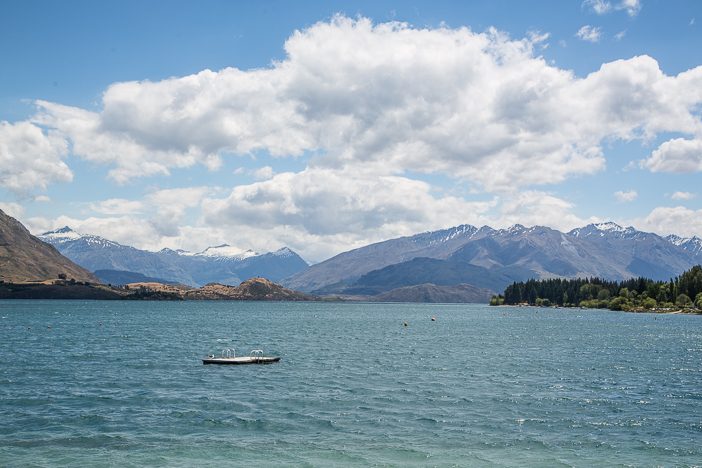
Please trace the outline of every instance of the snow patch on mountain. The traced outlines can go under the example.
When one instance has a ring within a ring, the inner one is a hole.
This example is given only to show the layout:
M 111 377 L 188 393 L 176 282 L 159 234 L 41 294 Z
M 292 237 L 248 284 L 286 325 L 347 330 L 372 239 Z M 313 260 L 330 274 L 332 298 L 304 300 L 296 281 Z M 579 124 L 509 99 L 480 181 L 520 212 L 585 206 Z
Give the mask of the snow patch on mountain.
M 210 247 L 194 255 L 209 257 L 239 259 L 241 260 L 261 255 L 251 249 L 243 250 L 227 244 L 222 244 L 222 245 Z
M 682 248 L 687 251 L 692 253 L 698 255 L 702 254 L 702 239 L 696 236 L 690 237 L 683 237 L 673 234 L 664 238 L 672 244 Z
M 600 237 L 611 236 L 611 235 L 620 236 L 627 234 L 632 234 L 639 231 L 637 231 L 631 227 L 625 228 L 611 221 L 609 222 L 597 223 L 589 224 L 585 226 L 571 230 L 568 234 L 577 237 L 586 237 L 595 235 Z
M 83 236 L 67 226 L 63 227 L 52 231 L 45 232 L 39 236 L 41 239 L 46 241 L 51 240 L 55 242 L 62 242 L 79 239 Z
M 43 241 L 53 245 L 57 245 L 80 240 L 84 243 L 102 248 L 107 248 L 116 246 L 120 246 L 120 244 L 98 236 L 81 234 L 66 226 L 52 231 L 45 232 L 37 237 Z
M 624 232 L 625 228 L 615 223 L 610 221 L 608 222 L 592 224 L 593 227 L 600 231 L 607 232 Z
M 689 240 L 691 239 L 687 238 L 686 238 L 673 234 L 666 236 L 665 239 L 674 245 L 679 246 L 683 245 L 684 244 Z
M 273 252 L 271 252 L 272 255 L 283 258 L 288 257 L 295 255 L 296 255 L 292 250 L 287 247 L 283 247 Z
M 466 234 L 470 235 L 474 234 L 478 229 L 472 225 L 464 224 L 448 230 L 448 233 L 441 240 L 441 242 L 447 242 L 454 238 L 465 235 Z

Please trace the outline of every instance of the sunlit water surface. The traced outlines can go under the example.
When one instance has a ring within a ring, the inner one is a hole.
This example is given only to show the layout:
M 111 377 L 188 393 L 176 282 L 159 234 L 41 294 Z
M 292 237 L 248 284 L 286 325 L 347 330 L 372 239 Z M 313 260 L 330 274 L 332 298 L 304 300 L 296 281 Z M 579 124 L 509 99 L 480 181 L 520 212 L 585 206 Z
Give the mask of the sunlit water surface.
M 432 305 L 331 303 L 33 301 L 0 301 L 0 466 L 264 466 L 268 465 L 347 466 L 487 466 L 702 465 L 702 317 L 526 308 L 492 308 L 480 305 Z M 282 357 L 280 363 L 264 366 L 203 366 L 201 357 L 232 347 L 245 355 L 254 347 Z

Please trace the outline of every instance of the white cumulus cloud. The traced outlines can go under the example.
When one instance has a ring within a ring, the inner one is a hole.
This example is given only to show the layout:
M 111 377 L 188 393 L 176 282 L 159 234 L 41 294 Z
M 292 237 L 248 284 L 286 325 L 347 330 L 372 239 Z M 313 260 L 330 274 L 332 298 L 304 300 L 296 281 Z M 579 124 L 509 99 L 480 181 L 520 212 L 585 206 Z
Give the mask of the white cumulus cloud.
M 59 227 L 68 226 L 80 233 L 97 235 L 123 244 L 148 249 L 155 249 L 159 247 L 161 238 L 158 232 L 148 220 L 138 216 L 108 216 L 80 218 L 62 215 L 52 219 L 40 217 L 33 217 L 22 221 L 33 234 L 37 235 Z
M 237 187 L 223 198 L 218 190 L 202 187 L 158 190 L 142 198 L 142 213 L 107 214 L 82 218 L 61 216 L 54 219 L 33 218 L 27 221 L 33 232 L 40 233 L 67 224 L 80 232 L 100 235 L 127 245 L 153 250 L 165 247 L 199 251 L 208 246 L 226 243 L 245 249 L 268 251 L 289 246 L 311 261 L 320 261 L 343 251 L 391 238 L 468 223 L 479 226 L 486 224 L 500 229 L 516 223 L 550 226 L 564 231 L 600 220 L 592 218 L 584 219 L 575 214 L 573 204 L 550 193 L 537 191 L 527 191 L 502 195 L 481 201 L 467 201 L 459 197 L 438 193 L 427 183 L 396 176 L 376 177 L 366 173 L 352 179 L 346 172 L 316 167 L 299 173 L 281 173 L 268 180 Z M 184 217 L 186 208 L 192 208 L 197 216 L 192 218 Z M 111 205 L 114 200 L 106 200 L 104 205 Z M 128 201 L 120 201 L 119 205 L 126 206 Z
M 150 214 L 149 218 L 152 226 L 156 229 L 160 236 L 167 237 L 179 237 L 182 233 L 182 226 L 187 222 L 186 217 L 188 211 L 195 209 L 198 213 L 202 201 L 208 196 L 218 192 L 217 188 L 203 186 L 189 187 L 156 190 L 146 196 L 144 201 Z M 182 248 L 181 244 L 175 247 Z
M 490 220 L 489 224 L 495 227 L 507 227 L 515 224 L 548 226 L 565 232 L 577 227 L 583 226 L 591 222 L 599 221 L 594 218 L 582 219 L 573 212 L 575 207 L 572 203 L 547 192 L 537 191 L 532 190 L 519 193 L 503 200 L 500 206 L 499 213 Z
M 271 236 L 286 238 L 291 247 L 305 254 L 312 260 L 319 260 L 352 246 L 432 229 L 436 229 L 468 222 L 479 224 L 486 219 L 483 214 L 496 204 L 493 200 L 481 201 L 466 201 L 457 197 L 433 193 L 432 187 L 428 183 L 397 176 L 377 176 L 370 174 L 358 174 L 326 168 L 310 168 L 298 173 L 280 173 L 265 181 L 235 187 L 227 198 L 213 198 L 205 200 L 202 205 L 205 223 L 211 226 L 225 226 L 256 233 L 250 237 L 271 244 Z
M 515 223 L 543 224 L 566 229 L 586 224 L 569 201 L 533 188 L 604 170 L 606 164 L 603 142 L 649 140 L 671 132 L 682 137 L 663 142 L 642 165 L 652 171 L 698 171 L 700 162 L 694 147 L 702 132 L 698 109 L 702 103 L 702 66 L 676 75 L 666 75 L 652 57 L 640 56 L 609 62 L 583 77 L 548 63 L 537 54 L 548 36 L 534 32 L 515 40 L 492 28 L 479 34 L 467 28 L 419 28 L 396 22 L 373 24 L 369 19 L 338 16 L 296 32 L 285 42 L 286 57 L 266 68 L 251 70 L 229 68 L 162 80 L 115 83 L 106 90 L 98 110 L 88 110 L 42 101 L 31 126 L 46 138 L 69 144 L 75 156 L 111 167 L 110 177 L 121 184 L 137 177 L 163 174 L 198 163 L 216 171 L 223 158 L 267 153 L 274 157 L 300 157 L 308 166 L 301 171 L 277 173 L 268 165 L 255 174 L 241 168 L 234 172 L 258 176 L 258 182 L 235 187 L 226 194 L 207 187 L 155 190 L 133 204 L 98 202 L 94 217 L 76 221 L 88 231 L 93 229 L 140 247 L 207 247 L 202 243 L 228 243 L 244 248 L 267 251 L 287 244 L 313 261 L 369 242 L 465 223 L 503 226 Z M 438 174 L 479 195 L 477 201 L 443 193 L 425 181 Z M 66 147 L 57 153 L 60 163 Z
M 24 212 L 24 208 L 20 204 L 13 202 L 4 202 L 0 201 L 0 209 L 6 214 L 17 219 L 23 216 Z
M 244 224 L 266 229 L 281 225 L 306 231 L 313 234 L 324 235 L 346 232 L 362 233 L 374 230 L 403 234 L 412 232 L 430 225 L 443 225 L 458 221 L 463 218 L 485 212 L 493 203 L 487 202 L 467 202 L 460 198 L 449 196 L 434 196 L 430 185 L 421 181 L 395 176 L 377 176 L 366 174 L 354 174 L 326 168 L 310 168 L 298 173 L 280 173 L 265 181 L 235 187 L 226 199 L 207 199 L 203 206 L 205 214 L 211 224 L 226 223 L 233 225 Z
M 121 184 L 127 183 L 133 178 L 155 175 L 168 175 L 171 167 L 184 168 L 199 162 L 212 169 L 218 168 L 221 162 L 218 155 L 205 153 L 203 148 L 193 145 L 182 148 L 174 149 L 171 143 L 164 141 L 162 145 L 145 141 L 138 133 L 138 128 L 132 128 L 133 132 L 124 131 L 118 126 L 110 126 L 110 122 L 104 119 L 110 116 L 77 108 L 44 101 L 36 101 L 40 111 L 33 119 L 34 122 L 54 129 L 71 141 L 73 154 L 93 162 L 109 164 L 116 166 L 108 173 L 112 179 Z M 164 133 L 161 138 L 176 138 L 178 134 Z M 137 118 L 139 111 L 126 118 Z M 110 92 L 109 88 L 103 99 L 108 99 Z M 150 102 L 145 99 L 141 110 Z
M 689 139 L 677 138 L 662 143 L 657 149 L 653 151 L 650 157 L 642 162 L 643 167 L 647 168 L 653 172 L 671 172 L 682 173 L 702 171 L 702 139 Z
M 597 173 L 606 165 L 600 142 L 607 138 L 647 138 L 661 131 L 691 132 L 701 126 L 692 109 L 700 103 L 700 68 L 673 77 L 663 74 L 654 59 L 644 56 L 608 63 L 583 79 L 549 64 L 534 53 L 535 45 L 546 39 L 541 33 L 517 41 L 493 29 L 478 34 L 466 28 L 417 29 L 403 23 L 374 24 L 369 20 L 339 16 L 294 33 L 285 43 L 286 57 L 268 68 L 252 70 L 231 68 L 157 81 L 115 83 L 104 92 L 101 110 L 95 112 L 38 100 L 40 111 L 34 120 L 66 136 L 77 156 L 114 166 L 109 175 L 118 182 L 128 182 L 131 178 L 168 173 L 172 170 L 202 163 L 215 170 L 223 157 L 266 151 L 277 157 L 317 154 L 317 164 L 329 167 L 373 167 L 381 175 L 400 175 L 406 171 L 446 174 L 495 191 L 533 184 L 558 183 L 574 175 Z
M 697 236 L 702 236 L 702 209 L 698 210 L 691 209 L 680 206 L 675 207 L 658 207 L 653 209 L 646 217 L 632 221 L 632 224 L 643 230 L 648 230 L 663 235 L 674 234 L 686 237 Z
M 89 205 L 91 210 L 101 214 L 114 215 L 121 215 L 138 214 L 143 208 L 143 202 L 124 199 L 114 198 L 92 203 Z
M 73 174 L 63 160 L 67 153 L 67 144 L 63 137 L 54 131 L 45 132 L 41 128 L 26 121 L 14 123 L 0 121 L 0 187 L 7 189 L 18 194 L 27 194 L 39 189 L 45 189 L 51 182 L 68 182 L 72 180 Z

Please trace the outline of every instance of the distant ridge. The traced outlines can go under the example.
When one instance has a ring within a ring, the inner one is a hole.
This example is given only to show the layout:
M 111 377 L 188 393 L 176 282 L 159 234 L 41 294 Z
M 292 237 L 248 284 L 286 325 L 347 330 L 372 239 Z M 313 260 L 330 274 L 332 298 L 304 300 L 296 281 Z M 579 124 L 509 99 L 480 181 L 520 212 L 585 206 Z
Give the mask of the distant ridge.
M 294 289 L 309 291 L 322 291 L 330 289 L 338 292 L 357 278 L 370 271 L 418 257 L 445 258 L 458 248 L 463 245 L 472 237 L 478 233 L 478 229 L 469 225 L 462 225 L 453 228 L 419 234 L 412 236 L 393 239 L 373 244 L 336 255 L 303 271 L 284 280 L 283 284 Z
M 399 288 L 430 283 L 440 286 L 467 284 L 494 291 L 502 291 L 509 283 L 534 278 L 569 278 L 593 276 L 614 280 L 643 276 L 657 280 L 666 280 L 702 261 L 702 241 L 698 238 L 665 237 L 608 222 L 588 225 L 565 233 L 543 226 L 526 227 L 518 224 L 499 230 L 486 226 L 479 228 L 467 225 L 383 241 L 337 255 L 283 281 L 287 287 L 319 294 L 378 295 Z
M 485 303 L 489 301 L 491 295 L 491 291 L 466 284 L 460 284 L 452 286 L 440 286 L 428 283 L 418 285 L 402 287 L 385 292 L 371 297 L 370 300 L 380 302 L 402 302 L 425 303 Z
M 158 252 L 147 251 L 124 245 L 98 236 L 78 233 L 67 226 L 56 230 L 47 232 L 38 237 L 55 246 L 59 251 L 78 264 L 91 271 L 106 270 L 133 272 L 151 279 L 159 279 L 163 282 L 179 283 L 195 287 L 214 282 L 231 285 L 238 284 L 243 280 L 259 276 L 268 278 L 274 282 L 306 269 L 308 265 L 301 257 L 289 248 L 284 247 L 274 252 L 259 253 L 251 250 L 243 250 L 224 244 L 207 248 L 200 252 L 194 253 L 181 250 L 163 249 Z
M 8 282 L 40 281 L 64 277 L 68 280 L 98 282 L 97 278 L 85 269 L 77 265 L 61 254 L 53 247 L 43 242 L 32 234 L 18 221 L 0 210 L 0 280 Z
M 178 284 L 176 283 L 159 278 L 149 277 L 142 274 L 128 271 L 116 270 L 97 270 L 93 273 L 100 281 L 106 284 L 117 285 L 123 285 L 131 283 L 144 282 L 155 282 L 167 284 Z

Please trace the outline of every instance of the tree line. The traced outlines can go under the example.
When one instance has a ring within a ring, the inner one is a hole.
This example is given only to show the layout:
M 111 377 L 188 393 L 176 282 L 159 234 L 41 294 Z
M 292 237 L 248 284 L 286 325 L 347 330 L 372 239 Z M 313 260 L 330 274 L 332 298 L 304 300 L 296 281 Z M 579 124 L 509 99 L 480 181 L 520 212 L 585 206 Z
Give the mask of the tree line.
M 677 307 L 702 309 L 702 266 L 698 265 L 668 281 L 656 281 L 641 277 L 618 281 L 610 281 L 599 278 L 551 279 L 536 280 L 532 279 L 525 282 L 515 282 L 507 287 L 502 295 L 493 296 L 490 305 L 511 305 L 524 304 L 546 306 L 605 308 L 613 310 L 648 310 L 658 308 L 670 308 Z

